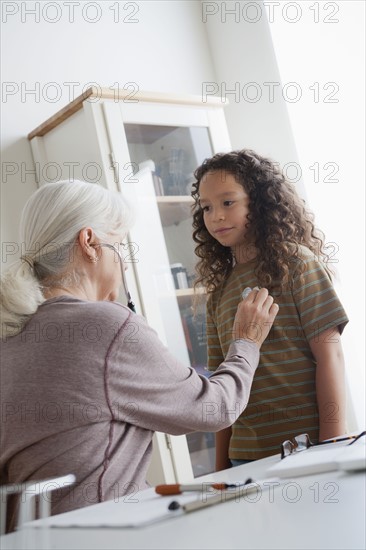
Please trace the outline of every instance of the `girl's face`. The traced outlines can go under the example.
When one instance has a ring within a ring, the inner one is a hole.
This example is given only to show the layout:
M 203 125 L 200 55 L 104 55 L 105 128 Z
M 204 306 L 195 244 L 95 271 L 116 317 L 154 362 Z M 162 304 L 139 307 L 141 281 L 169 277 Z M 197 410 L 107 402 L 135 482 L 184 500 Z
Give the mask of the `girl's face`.
M 222 245 L 231 248 L 236 258 L 239 250 L 250 245 L 250 241 L 246 225 L 248 221 L 247 217 L 249 213 L 249 197 L 242 186 L 238 183 L 233 175 L 222 170 L 206 173 L 201 180 L 199 188 L 200 200 L 200 205 L 203 211 L 203 217 L 205 225 L 210 235 Z

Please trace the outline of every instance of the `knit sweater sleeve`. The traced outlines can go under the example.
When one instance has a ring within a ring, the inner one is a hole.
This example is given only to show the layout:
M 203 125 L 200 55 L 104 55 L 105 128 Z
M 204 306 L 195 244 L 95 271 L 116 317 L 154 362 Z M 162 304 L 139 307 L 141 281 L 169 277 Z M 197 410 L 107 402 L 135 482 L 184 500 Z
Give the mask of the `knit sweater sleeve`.
M 214 312 L 213 298 L 211 293 L 208 299 L 206 309 L 207 342 L 207 355 L 208 371 L 215 371 L 220 365 L 224 360 L 222 349 L 216 324 Z
M 238 340 L 232 343 L 224 361 L 212 376 L 208 379 L 197 374 L 195 370 L 184 365 L 176 359 L 160 341 L 155 332 L 148 326 L 143 318 L 137 315 L 132 315 L 121 327 L 111 344 L 106 360 L 106 385 L 109 404 L 114 420 L 126 422 L 150 430 L 177 435 L 195 431 L 217 431 L 231 425 L 246 407 L 249 397 L 253 376 L 259 360 L 259 350 L 255 343 L 244 340 Z

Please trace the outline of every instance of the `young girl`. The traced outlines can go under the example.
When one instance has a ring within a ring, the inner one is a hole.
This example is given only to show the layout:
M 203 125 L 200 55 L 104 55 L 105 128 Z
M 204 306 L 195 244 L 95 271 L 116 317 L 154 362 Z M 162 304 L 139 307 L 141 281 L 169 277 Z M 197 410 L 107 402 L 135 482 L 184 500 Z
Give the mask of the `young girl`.
M 306 209 L 303 201 L 273 162 L 249 150 L 243 150 L 224 154 L 217 154 L 203 163 L 196 171 L 192 194 L 195 201 L 193 217 L 195 252 L 198 257 L 196 285 L 203 285 L 208 293 L 207 310 L 208 370 L 214 371 L 222 361 L 230 344 L 232 327 L 236 309 L 245 288 L 268 287 L 280 308 L 274 324 L 261 349 L 259 365 L 255 374 L 248 405 L 233 426 L 216 434 L 216 466 L 218 470 L 240 463 L 279 453 L 282 442 L 302 433 L 308 433 L 313 442 L 337 436 L 346 432 L 344 364 L 340 336 L 348 320 L 345 312 L 334 290 L 326 263 L 328 259 L 321 233 L 315 230 L 312 216 Z

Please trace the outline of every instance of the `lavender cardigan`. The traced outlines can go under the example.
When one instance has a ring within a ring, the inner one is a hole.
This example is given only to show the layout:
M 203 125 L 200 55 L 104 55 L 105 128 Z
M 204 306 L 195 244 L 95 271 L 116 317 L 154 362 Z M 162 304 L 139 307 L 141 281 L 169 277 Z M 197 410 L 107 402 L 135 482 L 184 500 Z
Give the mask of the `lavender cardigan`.
M 146 488 L 145 477 L 151 455 L 153 431 L 182 434 L 194 431 L 218 431 L 232 424 L 247 405 L 253 377 L 260 356 L 256 344 L 240 339 L 231 345 L 226 359 L 209 380 L 174 359 L 142 317 L 131 312 L 121 304 L 109 302 L 88 302 L 64 296 L 45 301 L 20 333 L 1 343 L 1 396 L 2 414 L 0 464 L 1 483 L 17 483 L 75 473 L 77 484 L 53 493 L 52 513 L 59 513 L 114 498 Z

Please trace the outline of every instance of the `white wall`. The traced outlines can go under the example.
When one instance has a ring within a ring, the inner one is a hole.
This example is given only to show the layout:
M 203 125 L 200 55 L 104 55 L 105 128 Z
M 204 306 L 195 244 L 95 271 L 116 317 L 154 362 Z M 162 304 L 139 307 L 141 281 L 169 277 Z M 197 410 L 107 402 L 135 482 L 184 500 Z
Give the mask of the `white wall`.
M 209 83 L 215 83 L 216 96 L 222 92 L 221 83 L 226 81 L 228 90 L 232 82 L 267 81 L 279 78 L 268 27 L 263 17 L 260 24 L 240 26 L 226 22 L 222 24 L 219 16 L 206 17 L 200 1 L 175 0 L 171 2 L 154 0 L 138 2 L 95 2 L 81 1 L 73 8 L 65 2 L 2 2 L 2 147 L 3 151 L 2 198 L 2 242 L 17 242 L 19 216 L 25 201 L 36 188 L 34 174 L 25 172 L 33 169 L 30 148 L 26 137 L 29 132 L 80 94 L 90 81 L 105 87 L 123 87 L 129 82 L 140 89 L 167 92 L 201 94 Z M 257 103 L 235 102 L 235 96 L 227 95 L 231 103 L 227 110 L 227 119 L 233 147 L 252 147 L 279 160 L 283 164 L 296 155 L 284 103 L 268 104 L 264 99 Z M 34 13 L 37 3 L 40 9 Z
M 356 425 L 364 430 L 365 422 L 365 237 L 365 42 L 364 37 L 365 3 L 351 0 L 326 3 L 300 2 L 301 10 L 282 11 L 287 2 L 281 2 L 270 24 L 276 54 L 283 83 L 296 82 L 303 95 L 295 102 L 288 102 L 288 108 L 298 151 L 310 206 L 315 213 L 317 222 L 324 231 L 333 262 L 331 266 L 337 270 L 336 289 L 347 311 L 350 321 L 342 337 L 345 353 L 348 384 L 353 403 Z M 287 20 L 299 18 L 297 22 L 291 23 Z
M 280 83 L 280 77 L 265 8 L 262 1 L 250 2 L 229 2 L 202 2 L 203 18 L 207 30 L 209 45 L 214 63 L 216 78 L 214 83 L 207 83 L 204 89 L 215 90 L 217 94 L 226 97 L 230 102 L 225 111 L 233 149 L 250 148 L 265 156 L 269 156 L 284 167 L 289 163 L 298 163 L 297 154 L 285 100 L 272 83 Z M 298 178 L 297 187 L 302 196 L 306 196 L 306 191 L 303 187 L 302 179 Z M 293 179 L 296 175 L 288 165 L 288 173 Z

